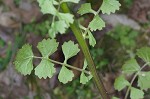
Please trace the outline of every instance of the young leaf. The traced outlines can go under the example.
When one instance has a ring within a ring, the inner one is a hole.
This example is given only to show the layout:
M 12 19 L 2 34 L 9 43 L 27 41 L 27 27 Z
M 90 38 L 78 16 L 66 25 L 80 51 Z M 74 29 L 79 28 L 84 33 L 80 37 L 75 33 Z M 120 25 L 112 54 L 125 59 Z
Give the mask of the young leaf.
M 71 24 L 74 22 L 73 15 L 69 13 L 58 13 L 58 15 L 57 15 L 60 20 L 64 20 L 67 24 L 69 27 L 70 25 Z
M 41 6 L 41 12 L 42 10 L 43 14 L 49 14 L 56 15 L 57 11 L 53 5 L 53 1 L 51 0 L 37 0 L 39 4 L 40 8 Z
M 89 81 L 88 77 L 86 77 L 86 75 L 82 72 L 80 76 L 80 83 L 85 84 Z
M 85 84 L 94 76 L 90 75 L 87 77 L 83 71 L 80 76 L 80 83 Z M 83 70 L 85 70 L 87 66 L 87 61 L 85 59 L 84 63 Z
M 85 3 L 84 5 L 83 3 L 79 9 L 78 13 L 82 15 L 85 14 L 89 13 L 93 13 L 94 11 L 93 9 L 92 11 L 91 4 L 89 3 Z
M 65 33 L 66 29 L 68 28 L 68 24 L 63 20 L 59 20 L 61 21 L 57 21 L 53 23 L 52 23 L 51 27 L 48 32 L 49 32 L 49 36 L 52 38 L 56 38 L 55 37 L 58 32 L 62 34 Z
M 112 12 L 114 13 L 116 10 L 119 10 L 119 7 L 122 5 L 116 0 L 103 0 L 103 2 L 101 8 L 100 8 L 103 14 L 106 14 L 104 13 L 109 14 Z
M 31 72 L 33 69 L 33 62 L 32 64 L 33 56 L 34 56 L 30 45 L 28 44 L 24 45 L 18 52 L 14 63 L 15 64 L 15 68 L 22 74 L 24 75 L 31 74 Z
M 116 90 L 120 91 L 127 86 L 131 85 L 130 84 L 124 77 L 122 74 L 121 76 L 120 76 L 116 79 L 115 80 L 114 86 Z
M 105 22 L 98 16 L 100 15 L 96 15 L 92 21 L 90 22 L 89 27 L 91 30 L 92 31 L 96 31 L 97 29 L 100 30 L 104 27 L 105 27 Z
M 146 90 L 149 88 L 150 88 L 150 83 L 149 85 L 150 79 L 150 72 L 140 72 L 138 76 L 138 85 L 143 91 L 143 89 Z
M 47 77 L 51 78 L 56 71 L 54 67 L 54 64 L 49 61 L 50 60 L 42 59 L 41 63 L 35 68 L 35 75 L 37 75 L 41 80 L 42 76 L 45 80 Z
M 138 56 L 139 57 L 145 61 L 145 62 L 149 63 L 150 61 L 150 47 L 144 47 L 142 48 L 137 50 L 137 53 L 136 53 Z
M 65 67 L 66 66 L 62 66 L 62 67 L 58 76 L 59 81 L 63 83 L 64 84 L 65 84 L 69 81 L 73 81 L 72 80 L 74 76 L 73 72 Z
M 40 42 L 39 42 L 37 47 L 41 53 L 43 57 L 47 57 L 47 58 L 57 50 L 58 44 L 55 39 L 46 39 L 48 40 L 45 39 L 43 40 Z
M 94 47 L 96 43 L 96 41 L 91 32 L 89 30 L 88 32 L 89 40 L 89 44 Z
M 122 69 L 123 73 L 131 74 L 140 70 L 140 67 L 135 59 L 131 59 L 129 60 L 123 65 Z
M 77 3 L 81 0 L 63 0 L 60 2 L 68 2 Z
M 131 87 L 131 91 L 130 98 L 133 99 L 143 99 L 144 97 L 144 92 L 143 91 L 133 87 Z
M 78 44 L 75 44 L 71 41 L 67 41 L 69 42 L 64 42 L 64 44 L 62 46 L 62 50 L 65 56 L 65 60 L 67 60 L 72 57 L 76 55 L 80 50 L 78 47 Z

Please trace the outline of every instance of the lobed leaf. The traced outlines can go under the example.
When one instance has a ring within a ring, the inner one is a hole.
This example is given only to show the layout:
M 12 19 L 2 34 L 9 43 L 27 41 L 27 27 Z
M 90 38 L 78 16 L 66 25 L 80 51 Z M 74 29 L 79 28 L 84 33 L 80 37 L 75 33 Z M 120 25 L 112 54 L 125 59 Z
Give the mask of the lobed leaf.
M 74 77 L 74 73 L 70 70 L 68 69 L 64 66 L 63 65 L 58 76 L 59 81 L 63 83 L 64 84 L 65 84 L 70 81 L 72 81 L 73 77 Z
M 92 11 L 91 4 L 89 3 L 84 3 L 86 4 L 82 4 L 77 13 L 81 14 L 81 15 L 89 13 L 93 13 L 94 11 L 93 9 Z
M 140 67 L 135 59 L 131 59 L 126 62 L 125 63 L 122 68 L 123 73 L 131 74 L 140 70 Z
M 104 27 L 105 27 L 105 22 L 98 16 L 100 15 L 96 15 L 91 22 L 90 21 L 89 27 L 91 31 L 96 31 L 97 29 L 100 30 Z
M 47 57 L 47 58 L 56 51 L 58 46 L 58 41 L 57 43 L 55 39 L 46 39 L 48 40 L 45 39 L 43 40 L 40 42 L 39 42 L 37 47 L 41 53 L 43 57 Z
M 138 76 L 138 85 L 143 91 L 143 89 L 146 90 L 149 88 L 150 88 L 150 83 L 149 85 L 150 79 L 150 72 L 140 72 Z
M 89 30 L 88 32 L 89 40 L 89 44 L 94 47 L 96 43 L 96 41 L 91 32 Z
M 72 57 L 76 55 L 80 50 L 78 47 L 78 44 L 75 44 L 71 41 L 67 41 L 69 42 L 64 42 L 64 44 L 62 46 L 62 50 L 64 54 L 65 58 L 65 60 L 67 60 Z
M 125 87 L 130 85 L 130 83 L 125 79 L 123 75 L 122 75 L 117 78 L 115 80 L 114 86 L 116 90 L 120 91 L 125 88 Z
M 55 3 L 57 2 L 54 2 L 54 0 L 37 0 L 39 4 L 40 8 L 41 6 L 41 12 L 42 10 L 43 14 L 49 14 L 56 15 L 57 11 L 55 7 L 53 6 L 53 2 Z
M 144 92 L 143 91 L 133 87 L 131 87 L 131 91 L 130 98 L 133 99 L 143 99 L 144 97 Z
M 15 65 L 16 70 L 17 70 L 22 74 L 24 75 L 31 74 L 31 72 L 33 69 L 33 65 L 32 60 L 33 62 L 33 55 L 34 57 L 31 46 L 28 44 L 24 45 L 18 52 L 14 63 Z
M 57 15 L 60 20 L 64 20 L 67 24 L 69 27 L 70 25 L 71 24 L 74 22 L 73 15 L 69 13 L 58 13 L 58 15 Z
M 145 47 L 138 49 L 136 55 L 137 53 L 137 56 L 144 60 L 147 64 L 148 63 L 150 62 L 150 47 Z
M 54 74 L 56 71 L 54 67 L 54 64 L 50 62 L 50 61 L 46 59 L 42 59 L 42 60 L 39 65 L 35 68 L 35 75 L 36 75 L 41 79 L 42 78 L 46 79 L 47 77 L 51 78 Z
M 120 1 L 114 0 L 103 0 L 103 2 L 100 9 L 101 9 L 101 10 L 103 14 L 107 13 L 105 14 L 110 14 L 112 11 L 113 13 L 117 10 L 119 10 L 119 7 L 122 5 L 118 2 Z
M 48 32 L 49 32 L 49 36 L 52 38 L 55 38 L 57 33 L 58 33 L 58 32 L 62 34 L 65 33 L 66 29 L 68 28 L 68 24 L 63 20 L 59 20 L 61 21 L 57 21 L 53 23 L 52 23 L 51 27 Z

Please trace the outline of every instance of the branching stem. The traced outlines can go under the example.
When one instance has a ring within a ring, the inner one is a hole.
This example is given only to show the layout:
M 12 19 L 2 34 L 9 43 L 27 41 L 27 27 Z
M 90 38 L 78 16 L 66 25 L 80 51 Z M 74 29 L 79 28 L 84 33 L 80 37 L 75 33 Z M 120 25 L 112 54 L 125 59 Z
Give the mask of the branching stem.
M 142 70 L 142 69 L 146 67 L 149 63 L 145 63 L 139 70 L 140 71 L 136 72 L 132 79 L 130 83 L 130 86 L 128 88 L 124 99 L 127 99 L 129 93 L 133 83 L 136 78 Z
M 91 73 L 89 71 L 81 69 L 71 65 L 59 62 L 48 58 L 42 57 L 32 56 L 35 58 L 48 60 L 53 63 L 57 64 L 68 67 L 72 69 L 79 70 L 77 71 L 83 72 L 89 75 Z

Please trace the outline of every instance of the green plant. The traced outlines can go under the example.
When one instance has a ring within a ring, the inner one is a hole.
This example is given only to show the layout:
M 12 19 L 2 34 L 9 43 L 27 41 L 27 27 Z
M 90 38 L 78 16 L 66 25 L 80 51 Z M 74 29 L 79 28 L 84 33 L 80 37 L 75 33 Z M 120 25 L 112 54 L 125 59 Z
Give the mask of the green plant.
M 43 57 L 36 56 L 33 54 L 31 46 L 28 44 L 25 45 L 18 51 L 15 62 L 14 62 L 16 69 L 24 75 L 31 74 L 32 71 L 35 70 L 35 75 L 36 75 L 40 78 L 47 78 L 47 77 L 51 78 L 55 72 L 54 63 L 62 65 L 58 78 L 60 82 L 65 83 L 69 82 L 67 81 L 71 81 L 74 76 L 74 75 L 72 71 L 67 68 L 77 69 L 75 70 L 81 71 L 80 80 L 80 82 L 84 84 L 88 81 L 93 77 L 94 80 L 101 95 L 103 99 L 109 99 L 109 96 L 104 87 L 102 81 L 99 77 L 96 71 L 96 67 L 94 63 L 90 53 L 87 45 L 85 39 L 89 39 L 89 43 L 92 47 L 93 46 L 97 43 L 91 32 L 98 30 L 101 30 L 104 26 L 105 28 L 105 22 L 100 18 L 99 13 L 101 10 L 103 14 L 109 14 L 112 12 L 114 12 L 119 9 L 120 5 L 120 3 L 116 0 L 103 0 L 102 4 L 97 11 L 93 10 L 90 3 L 86 3 L 81 5 L 79 9 L 78 13 L 82 15 L 85 14 L 90 13 L 94 15 L 94 17 L 87 27 L 81 26 L 83 25 L 79 23 L 72 17 L 74 17 L 71 13 L 69 8 L 68 7 L 66 2 L 77 3 L 80 1 L 78 0 L 37 0 L 41 9 L 41 11 L 45 14 L 49 14 L 53 15 L 52 21 L 51 25 L 49 29 L 49 36 L 53 39 L 44 39 L 43 41 L 39 42 L 37 47 L 41 53 Z M 54 38 L 57 36 L 55 35 L 59 33 L 63 34 L 70 27 L 74 34 L 82 50 L 86 60 L 84 63 L 83 69 L 80 69 L 75 67 L 68 64 L 67 65 L 67 60 L 76 55 L 80 50 L 77 44 L 75 44 L 71 41 L 65 42 L 62 46 L 62 50 L 64 54 L 65 58 L 64 62 L 63 63 L 53 60 L 48 57 L 51 55 L 57 50 L 58 44 Z M 39 65 L 34 69 L 33 62 L 33 58 L 38 59 L 36 58 L 41 59 L 41 61 Z M 86 70 L 87 66 L 88 64 L 88 67 L 89 71 Z
M 144 71 L 144 69 L 145 67 L 150 65 L 150 47 L 144 47 L 142 48 L 137 50 L 136 55 L 140 58 L 145 62 L 140 68 L 140 65 L 136 62 L 138 61 L 134 58 L 131 59 L 126 62 L 125 63 L 122 68 L 122 75 L 121 75 L 117 78 L 116 79 L 114 85 L 115 89 L 119 91 L 120 91 L 126 87 L 128 87 L 127 90 L 126 94 L 124 99 L 128 99 L 129 92 L 130 94 L 130 98 L 133 99 L 139 99 L 144 98 L 144 90 L 148 90 L 146 89 L 150 88 L 150 83 L 149 85 L 150 77 L 150 72 L 148 71 Z M 126 80 L 124 75 L 128 75 L 127 74 L 129 75 L 133 75 L 134 73 L 134 75 L 131 80 L 129 84 L 129 82 L 130 81 Z M 137 84 L 139 88 L 135 88 L 133 85 L 133 84 L 137 77 L 137 80 L 138 78 Z

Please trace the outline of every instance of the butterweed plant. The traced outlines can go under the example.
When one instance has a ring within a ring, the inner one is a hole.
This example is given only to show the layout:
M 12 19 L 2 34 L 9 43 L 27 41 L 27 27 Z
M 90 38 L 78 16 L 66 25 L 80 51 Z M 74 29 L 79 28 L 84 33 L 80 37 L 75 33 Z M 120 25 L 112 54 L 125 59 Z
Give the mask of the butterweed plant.
M 37 0 L 43 14 L 49 14 L 53 16 L 51 25 L 48 33 L 50 38 L 42 40 L 42 41 L 38 43 L 37 47 L 40 52 L 42 56 L 43 57 L 35 56 L 32 51 L 32 46 L 28 44 L 25 44 L 18 52 L 14 63 L 16 68 L 21 74 L 25 75 L 29 74 L 30 75 L 33 70 L 34 69 L 34 73 L 40 78 L 51 78 L 54 74 L 56 71 L 54 65 L 57 64 L 63 65 L 59 73 L 58 77 L 59 81 L 65 84 L 66 83 L 72 80 L 74 76 L 73 72 L 69 68 L 75 69 L 82 72 L 81 73 L 80 77 L 80 81 L 82 84 L 86 84 L 93 76 L 93 78 L 100 93 L 103 99 L 109 99 L 109 96 L 104 87 L 101 79 L 98 75 L 96 71 L 96 68 L 90 53 L 87 45 L 85 41 L 85 39 L 89 39 L 89 44 L 94 47 L 96 43 L 96 41 L 92 33 L 93 32 L 97 30 L 102 30 L 103 27 L 105 27 L 105 23 L 98 14 L 101 12 L 104 14 L 108 14 L 113 13 L 117 10 L 119 10 L 120 4 L 117 0 L 101 0 L 99 1 L 103 3 L 102 4 L 97 11 L 93 10 L 91 6 L 91 3 L 86 3 L 82 4 L 77 13 L 81 15 L 81 16 L 85 14 L 90 13 L 94 15 L 94 17 L 87 27 L 82 26 L 80 23 L 77 23 L 77 19 L 75 19 L 73 14 L 71 14 L 70 10 L 67 5 L 67 3 L 79 3 L 80 0 Z M 78 44 L 74 44 L 74 42 L 72 41 L 64 42 L 61 48 L 65 57 L 65 59 L 63 63 L 48 58 L 57 50 L 59 43 L 58 41 L 57 43 L 55 38 L 58 33 L 63 34 L 69 28 L 71 28 L 82 50 L 85 57 L 85 61 L 84 64 L 83 69 L 78 68 L 70 65 L 67 62 L 67 60 L 76 55 L 81 50 L 78 48 Z M 33 61 L 34 57 L 36 60 L 36 58 L 41 59 L 41 61 L 39 65 L 35 67 L 35 69 L 33 67 Z M 87 67 L 89 71 L 86 70 Z

